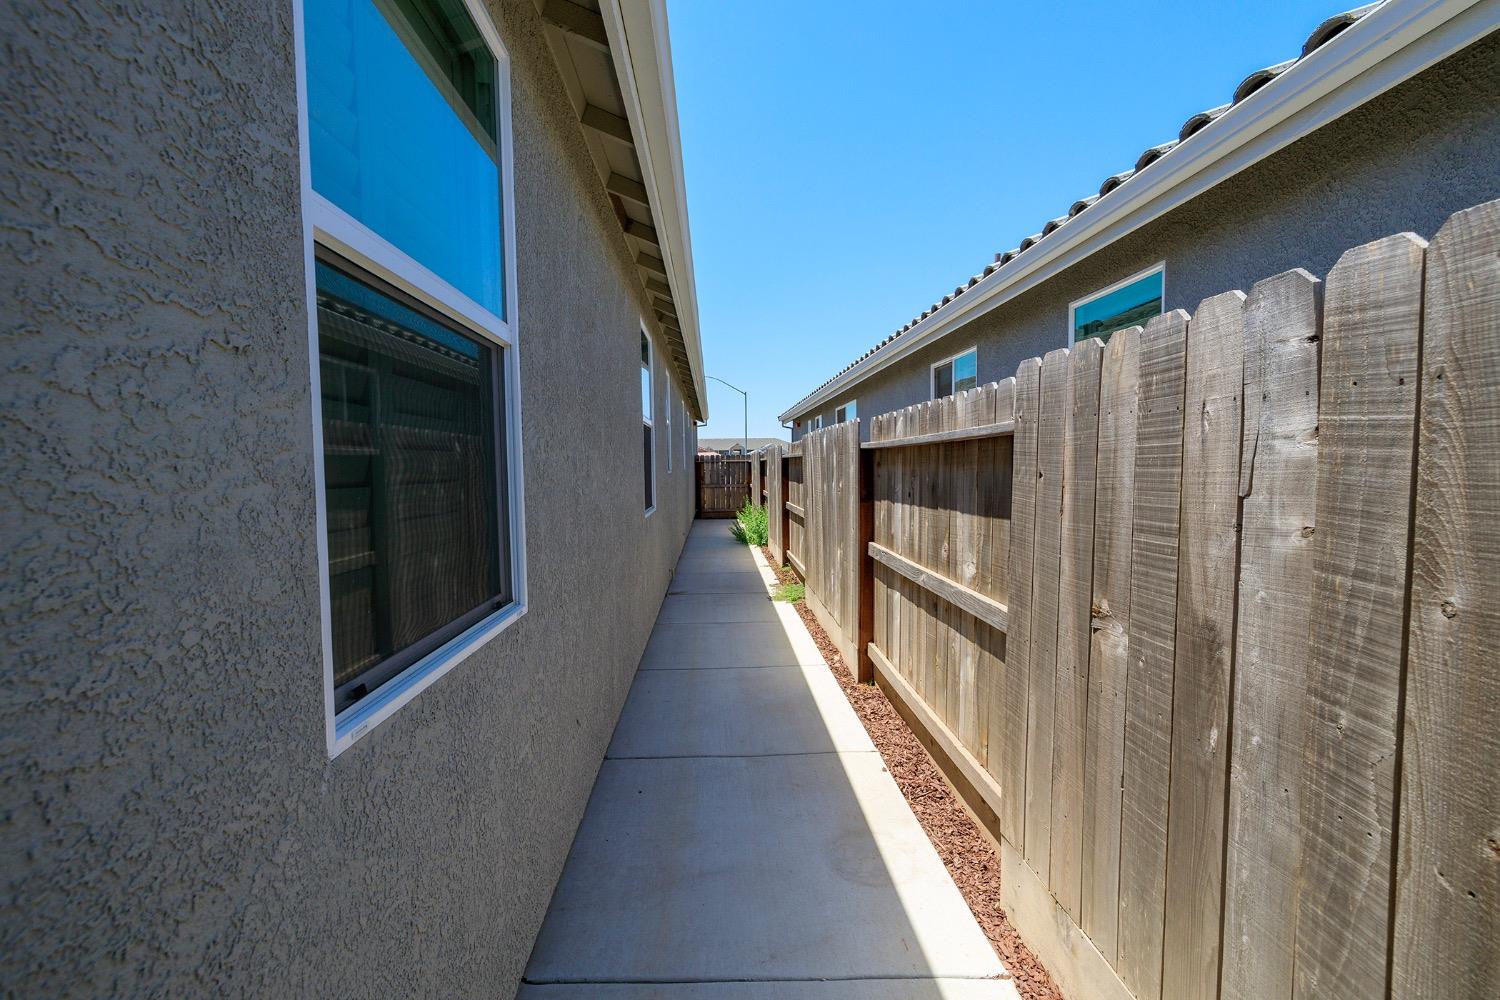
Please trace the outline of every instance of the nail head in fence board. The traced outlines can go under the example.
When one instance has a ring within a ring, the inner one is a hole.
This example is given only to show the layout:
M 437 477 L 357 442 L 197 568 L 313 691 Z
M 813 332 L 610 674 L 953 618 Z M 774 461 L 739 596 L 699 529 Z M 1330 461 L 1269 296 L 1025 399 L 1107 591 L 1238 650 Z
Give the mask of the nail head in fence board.
M 1116 957 L 1120 864 L 1120 791 L 1125 720 L 1125 695 L 1128 656 L 1127 627 L 1130 611 L 1130 576 L 1139 366 L 1139 327 L 1114 332 L 1104 350 L 1101 373 L 1092 583 L 1090 654 L 1085 748 L 1082 856 L 1082 928 L 1112 964 Z
M 1082 845 L 1085 753 L 1088 690 L 1098 422 L 1102 343 L 1094 338 L 1073 345 L 1069 358 L 1067 391 L 1064 405 L 1063 492 L 1062 500 L 1052 794 L 1051 847 L 1051 889 L 1059 904 L 1076 924 L 1081 918 Z
M 1045 884 L 1050 884 L 1050 831 L 1052 796 L 1052 767 L 1056 666 L 1063 450 L 1069 351 L 1064 347 L 1047 353 L 1042 365 L 1038 440 L 1035 562 L 1033 574 L 1028 684 L 1025 857 Z
M 1123 743 L 1118 951 L 1117 970 L 1140 1000 L 1153 1000 L 1160 995 L 1164 917 L 1167 809 L 1171 739 L 1172 674 L 1175 628 L 1187 313 L 1176 310 L 1151 319 L 1140 338 L 1140 383 L 1131 556 L 1131 605 L 1127 636 L 1130 652 L 1126 697 L 1126 729 Z
M 1422 367 L 1421 417 L 1401 792 L 1400 863 L 1397 874 L 1392 996 L 1487 998 L 1500 995 L 1500 900 L 1500 784 L 1495 776 L 1500 749 L 1495 707 L 1500 704 L 1500 672 L 1496 666 L 1500 619 L 1495 597 L 1500 586 L 1500 262 L 1500 200 L 1452 215 L 1427 250 Z
M 1189 326 L 1184 420 L 1169 805 L 1163 995 L 1170 1000 L 1194 1000 L 1217 996 L 1221 929 L 1223 848 L 1238 549 L 1238 518 L 1244 342 L 1243 292 L 1229 291 L 1202 301 Z
M 1024 792 L 1026 768 L 1027 711 L 1032 585 L 1035 540 L 1038 414 L 1040 403 L 1041 359 L 1033 358 L 1022 361 L 1016 373 L 1011 540 L 1009 563 L 1009 612 L 1005 668 L 1002 678 L 999 711 L 991 713 L 990 751 L 992 772 L 999 779 L 1003 790 L 1002 829 L 1007 839 L 1018 848 L 1024 847 Z M 997 769 L 994 757 L 998 748 L 1000 756 Z
M 1304 270 L 1292 270 L 1255 284 L 1245 306 L 1244 413 L 1241 453 L 1242 526 L 1225 871 L 1222 991 L 1223 1000 L 1290 1000 L 1302 838 L 1299 790 L 1303 767 L 1303 739 L 1308 711 L 1306 626 L 1312 589 L 1312 530 L 1315 525 L 1318 399 L 1319 280 Z
M 1324 313 L 1309 690 L 1311 704 L 1303 782 L 1306 845 L 1295 954 L 1295 995 L 1311 997 L 1379 997 L 1386 994 L 1397 743 L 1416 407 L 1424 240 L 1404 233 L 1344 253 L 1327 278 Z

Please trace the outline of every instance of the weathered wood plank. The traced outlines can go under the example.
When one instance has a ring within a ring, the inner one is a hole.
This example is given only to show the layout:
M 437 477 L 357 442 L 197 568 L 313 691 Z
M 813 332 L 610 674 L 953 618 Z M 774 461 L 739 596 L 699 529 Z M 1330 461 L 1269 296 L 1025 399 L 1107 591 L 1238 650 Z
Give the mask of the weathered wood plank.
M 1013 435 L 1015 426 L 1013 420 L 1002 420 L 978 425 L 931 432 L 906 437 L 872 440 L 862 443 L 860 447 L 864 449 L 882 449 L 912 447 L 930 444 L 952 443 Z
M 1244 397 L 1239 493 L 1242 498 L 1242 527 L 1226 853 L 1221 989 L 1224 1000 L 1291 1000 L 1299 869 L 1302 849 L 1299 787 L 1306 720 L 1308 653 L 1305 637 L 1312 583 L 1312 541 L 1316 500 L 1320 281 L 1305 271 L 1293 270 L 1255 284 L 1245 306 Z
M 1039 425 L 1035 560 L 1028 679 L 1025 857 L 1044 882 L 1050 884 L 1050 831 L 1052 804 L 1052 759 L 1053 755 L 1063 458 L 1069 357 L 1068 348 L 1049 351 L 1042 364 Z
M 977 533 L 977 571 L 975 587 L 979 592 L 1000 604 L 1006 604 L 1011 510 L 1011 462 L 1013 438 L 980 439 L 975 446 L 976 455 L 978 508 L 982 512 Z M 976 755 L 982 764 L 989 766 L 990 718 L 999 711 L 997 701 L 1001 692 L 1001 675 L 1005 668 L 1006 635 L 981 628 L 975 637 L 980 653 L 978 668 Z M 1014 421 L 1015 380 L 1012 376 L 1003 382 L 985 387 L 994 421 Z
M 1010 620 L 1006 643 L 1006 665 L 1000 685 L 999 710 L 990 712 L 990 770 L 1000 782 L 1005 797 L 1000 817 L 1004 836 L 1019 848 L 1024 848 L 1024 829 L 1028 686 L 1036 514 L 1038 416 L 1040 407 L 1040 358 L 1023 360 L 1016 373 L 1012 511 L 1008 574 Z
M 1223 849 L 1238 550 L 1239 478 L 1243 389 L 1244 293 L 1232 290 L 1202 301 L 1189 326 L 1184 420 L 1169 805 L 1163 995 L 1170 1000 L 1210 1000 L 1217 995 L 1221 922 Z
M 1386 994 L 1400 692 L 1417 394 L 1424 241 L 1405 233 L 1346 252 L 1328 276 L 1324 312 L 1309 690 L 1312 704 L 1302 785 L 1306 838 L 1295 955 L 1295 995 L 1313 997 L 1378 997 Z
M 1392 995 L 1399 997 L 1491 998 L 1500 995 L 1500 805 L 1500 732 L 1495 719 L 1500 701 L 1500 615 L 1495 598 L 1500 589 L 1500 200 L 1453 215 L 1434 238 L 1427 252 L 1418 480 L 1413 547 L 1411 618 L 1401 787 L 1400 864 L 1397 875 Z
M 1165 895 L 1165 876 L 1177 574 L 1187 313 L 1176 310 L 1151 319 L 1140 338 L 1140 384 L 1131 557 L 1131 605 L 1127 639 L 1130 650 L 1122 779 L 1118 953 L 1117 967 L 1122 979 L 1141 1000 L 1160 997 Z
M 871 543 L 868 549 L 870 557 L 920 587 L 997 629 L 1005 630 L 1009 612 L 1006 607 L 963 585 L 924 568 L 877 543 Z
M 1103 344 L 1090 338 L 1073 346 L 1070 355 L 1066 397 L 1064 403 L 1063 492 L 1061 513 L 1057 656 L 1052 773 L 1051 889 L 1059 904 L 1076 924 L 1081 918 L 1083 805 L 1089 662 L 1099 398 Z
M 1140 328 L 1134 327 L 1113 333 L 1102 358 L 1096 479 L 1089 677 L 1085 747 L 1082 853 L 1081 926 L 1111 964 L 1116 960 L 1120 866 L 1120 808 L 1130 605 L 1131 546 L 1135 472 Z

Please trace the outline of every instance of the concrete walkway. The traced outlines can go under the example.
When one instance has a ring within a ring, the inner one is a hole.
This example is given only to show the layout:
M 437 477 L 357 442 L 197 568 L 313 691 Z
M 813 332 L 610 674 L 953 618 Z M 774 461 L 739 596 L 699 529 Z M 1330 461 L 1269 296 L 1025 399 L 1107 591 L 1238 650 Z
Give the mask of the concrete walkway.
M 695 522 L 527 968 L 520 1000 L 767 1000 L 772 997 L 817 1000 L 992 1000 L 1018 997 L 996 957 L 793 609 L 768 599 L 769 571 L 729 536 L 726 521 Z

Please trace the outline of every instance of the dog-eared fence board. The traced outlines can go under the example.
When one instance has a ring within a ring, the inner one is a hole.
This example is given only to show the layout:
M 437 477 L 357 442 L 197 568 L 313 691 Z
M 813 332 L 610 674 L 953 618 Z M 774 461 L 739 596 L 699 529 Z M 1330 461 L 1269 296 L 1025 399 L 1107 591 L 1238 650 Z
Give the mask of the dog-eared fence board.
M 1098 410 L 1098 448 L 1095 470 L 1095 510 L 1089 662 L 1082 827 L 1081 927 L 1111 964 L 1115 961 L 1120 861 L 1120 790 L 1125 720 L 1124 710 L 1128 656 L 1127 631 L 1130 603 L 1130 560 L 1139 372 L 1139 326 L 1113 333 L 1103 352 Z
M 1164 923 L 1168 801 L 1178 554 L 1178 531 L 1188 315 L 1176 309 L 1151 319 L 1140 337 L 1140 386 L 1132 536 L 1131 607 L 1127 641 L 1132 652 L 1126 692 L 1126 723 L 1122 769 L 1118 968 L 1122 978 L 1140 1000 L 1160 997 Z
M 1218 988 L 1222 865 L 1238 547 L 1238 517 L 1243 373 L 1243 293 L 1231 290 L 1202 301 L 1192 317 L 1188 341 L 1179 528 L 1179 557 L 1173 694 L 1163 978 L 1164 998 L 1214 997 Z
M 1392 995 L 1477 998 L 1500 996 L 1500 837 L 1496 825 L 1500 802 L 1496 763 L 1500 758 L 1498 638 L 1500 633 L 1500 457 L 1500 201 L 1455 214 L 1435 236 L 1427 249 L 1419 441 L 1401 786 L 1400 862 L 1397 866 Z
M 1062 495 L 1060 530 L 1060 556 L 1052 774 L 1052 815 L 1050 823 L 1051 890 L 1058 902 L 1076 925 L 1081 919 L 1081 900 L 1084 775 L 1091 621 L 1098 413 L 1103 344 L 1094 338 L 1075 344 L 1070 353 L 1064 410 Z
M 872 582 L 869 654 L 876 678 L 1003 849 L 1002 905 L 1062 984 L 1103 970 L 1106 986 L 1076 988 L 1078 995 L 1285 997 L 1495 996 L 1500 985 L 1497 939 L 1497 703 L 1500 561 L 1500 202 L 1456 215 L 1430 248 L 1408 235 L 1350 250 L 1324 283 L 1296 270 L 1203 302 L 1193 318 L 1179 310 L 1115 335 L 1099 356 L 1093 472 L 1085 471 L 1075 371 L 1085 348 L 1023 363 L 1008 383 L 875 417 L 859 480 L 869 479 L 870 539 L 857 550 Z M 1078 797 L 1071 779 L 1078 668 L 1087 669 Z M 1074 598 L 1081 585 L 1089 596 L 1087 661 L 1079 664 Z M 1045 776 L 1031 725 L 1045 717 L 1052 723 Z M 1089 504 L 1081 487 L 1092 475 L 1092 547 L 1077 540 Z M 1049 626 L 1054 646 L 1051 674 L 1033 670 Z M 1045 801 L 1048 838 L 1027 848 L 1027 838 Z M 1069 866 L 1077 825 L 1077 883 Z
M 1240 458 L 1241 531 L 1225 872 L 1221 994 L 1227 1000 L 1291 1000 L 1299 870 L 1302 850 L 1300 796 L 1303 740 L 1308 712 L 1306 644 L 1295 639 L 1306 632 L 1312 576 L 1318 413 L 1319 280 L 1300 269 L 1257 282 L 1244 305 L 1244 406 Z
M 1309 721 L 1301 786 L 1306 834 L 1296 939 L 1294 992 L 1297 996 L 1374 997 L 1386 994 L 1403 639 L 1407 569 L 1408 518 L 1412 500 L 1424 241 L 1405 233 L 1346 252 L 1330 272 L 1325 289 L 1320 390 L 1319 449 L 1310 628 Z

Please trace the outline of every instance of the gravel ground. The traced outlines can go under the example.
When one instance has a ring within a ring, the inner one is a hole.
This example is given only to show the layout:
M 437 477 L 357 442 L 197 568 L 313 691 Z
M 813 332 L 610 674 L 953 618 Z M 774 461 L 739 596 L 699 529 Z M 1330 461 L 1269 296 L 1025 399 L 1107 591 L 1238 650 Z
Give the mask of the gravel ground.
M 1026 1000 L 1065 1000 L 1048 972 L 1017 933 L 1000 906 L 1001 866 L 999 856 L 960 802 L 924 748 L 877 686 L 857 684 L 828 636 L 802 601 L 794 605 L 843 691 L 856 712 L 976 918 Z M 776 570 L 782 583 L 797 579 L 787 568 Z M 775 565 L 766 548 L 761 548 L 768 564 Z

